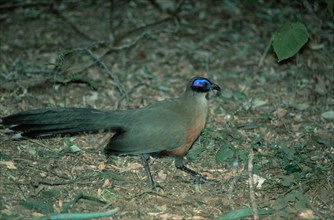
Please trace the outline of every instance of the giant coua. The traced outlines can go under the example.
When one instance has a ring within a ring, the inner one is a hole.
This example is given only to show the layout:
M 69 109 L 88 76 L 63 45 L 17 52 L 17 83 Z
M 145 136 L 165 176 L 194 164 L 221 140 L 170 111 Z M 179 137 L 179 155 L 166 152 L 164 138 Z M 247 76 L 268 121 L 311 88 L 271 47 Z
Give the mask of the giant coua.
M 83 132 L 85 131 L 112 130 L 114 134 L 105 148 L 106 155 L 141 155 L 144 167 L 148 176 L 148 182 L 151 187 L 155 187 L 149 168 L 148 161 L 150 156 L 171 156 L 175 158 L 175 164 L 177 168 L 190 174 L 198 180 L 206 179 L 198 173 L 186 167 L 183 163 L 183 158 L 192 146 L 194 142 L 198 137 L 206 124 L 208 112 L 208 105 L 207 96 L 210 91 L 215 90 L 219 92 L 221 88 L 207 79 L 202 77 L 195 77 L 190 80 L 183 95 L 176 98 L 153 103 L 143 108 L 124 110 L 117 110 L 111 111 L 86 108 L 51 108 L 30 110 L 7 116 L 0 119 L 0 123 L 9 131 L 17 132 L 12 138 L 28 137 L 28 138 L 52 136 L 58 134 Z

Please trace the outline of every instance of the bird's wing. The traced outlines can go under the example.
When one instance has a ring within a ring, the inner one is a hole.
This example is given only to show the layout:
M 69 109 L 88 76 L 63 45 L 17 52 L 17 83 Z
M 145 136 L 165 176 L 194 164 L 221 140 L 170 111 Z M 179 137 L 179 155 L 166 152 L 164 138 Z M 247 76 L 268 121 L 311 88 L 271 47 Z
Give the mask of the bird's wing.
M 125 117 L 123 127 L 125 128 L 125 132 L 116 134 L 110 141 L 106 149 L 107 152 L 119 154 L 133 154 L 152 153 L 174 149 L 182 145 L 185 141 L 187 133 L 191 120 L 190 116 L 185 115 L 179 108 L 177 100 L 167 101 L 160 103 L 151 105 L 145 108 L 139 109 L 133 111 Z

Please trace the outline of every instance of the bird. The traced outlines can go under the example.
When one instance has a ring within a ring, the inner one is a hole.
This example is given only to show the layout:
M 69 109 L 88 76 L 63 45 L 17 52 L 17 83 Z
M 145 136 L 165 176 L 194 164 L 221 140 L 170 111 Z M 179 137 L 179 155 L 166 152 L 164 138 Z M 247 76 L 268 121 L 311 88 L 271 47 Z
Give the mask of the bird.
M 195 182 L 201 182 L 207 179 L 197 172 L 185 166 L 183 160 L 194 143 L 200 135 L 206 124 L 208 115 L 208 105 L 209 93 L 216 89 L 217 95 L 220 94 L 221 88 L 204 77 L 197 76 L 190 79 L 186 85 L 185 92 L 178 97 L 155 102 L 144 107 L 132 109 L 120 110 L 102 110 L 91 108 L 46 108 L 29 110 L 2 117 L 0 123 L 6 132 L 15 132 L 12 139 L 29 138 L 35 138 L 52 137 L 56 135 L 73 134 L 83 132 L 96 132 L 102 130 L 112 131 L 114 134 L 110 139 L 104 150 L 108 158 L 112 155 L 120 156 L 124 155 L 137 156 L 141 157 L 142 163 L 147 176 L 148 185 L 152 188 L 158 187 L 152 177 L 149 165 L 149 161 L 150 157 L 163 157 L 167 156 L 175 158 L 175 167 L 193 176 Z

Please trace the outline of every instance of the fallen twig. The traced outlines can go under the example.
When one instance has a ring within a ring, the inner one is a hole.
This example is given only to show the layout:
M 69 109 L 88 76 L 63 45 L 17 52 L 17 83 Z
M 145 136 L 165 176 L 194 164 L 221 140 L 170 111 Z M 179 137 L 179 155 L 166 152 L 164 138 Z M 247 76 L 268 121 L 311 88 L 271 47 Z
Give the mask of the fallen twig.
M 253 214 L 253 218 L 254 220 L 258 220 L 259 218 L 257 207 L 257 205 L 255 197 L 254 183 L 253 174 L 253 167 L 254 153 L 251 145 L 249 149 L 248 162 L 248 169 L 249 181 L 250 197 Z
M 62 20 L 66 23 L 74 30 L 80 35 L 86 39 L 90 41 L 96 41 L 93 39 L 84 32 L 79 29 L 75 24 L 66 18 L 66 16 L 64 16 L 54 5 L 51 10 L 51 12 L 53 12 L 55 14 Z
M 63 209 L 62 210 L 63 214 L 64 212 L 68 212 L 68 210 L 76 204 L 79 200 L 83 199 L 96 202 L 103 204 L 106 204 L 106 202 L 94 197 L 85 195 L 82 193 L 78 193 L 74 198 L 73 200 L 64 205 Z M 68 218 L 71 219 L 73 218 Z
M 107 65 L 94 55 L 91 50 L 87 49 L 86 51 L 94 60 L 103 71 L 112 79 L 122 95 L 124 95 L 127 102 L 128 107 L 129 105 L 129 98 L 127 93 L 124 87 L 123 86 L 120 82 L 117 76 L 112 74 Z

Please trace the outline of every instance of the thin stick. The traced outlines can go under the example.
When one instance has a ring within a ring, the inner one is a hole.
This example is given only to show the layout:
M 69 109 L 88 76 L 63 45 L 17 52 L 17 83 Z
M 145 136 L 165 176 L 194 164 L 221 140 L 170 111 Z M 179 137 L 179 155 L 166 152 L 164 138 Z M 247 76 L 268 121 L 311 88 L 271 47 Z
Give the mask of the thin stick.
M 91 50 L 87 49 L 86 50 L 86 51 L 94 60 L 98 65 L 115 83 L 120 92 L 124 95 L 127 102 L 128 107 L 130 103 L 128 94 L 123 86 L 120 82 L 117 76 L 113 75 L 105 63 L 103 62 L 93 54 Z
M 255 197 L 254 183 L 253 174 L 253 167 L 254 153 L 252 147 L 253 146 L 250 146 L 248 158 L 248 169 L 249 181 L 250 197 L 253 214 L 253 218 L 254 220 L 258 220 L 259 218 L 258 212 L 257 209 L 257 205 Z
M 86 39 L 92 41 L 94 41 L 94 39 L 93 39 L 84 32 L 79 29 L 75 24 L 66 18 L 67 17 L 63 15 L 54 5 L 51 9 L 52 12 L 54 13 L 66 23 L 80 35 Z
M 268 43 L 264 52 L 261 57 L 257 67 L 258 69 L 258 70 L 262 67 L 264 60 L 266 57 L 270 48 L 272 41 L 272 37 L 271 37 Z

